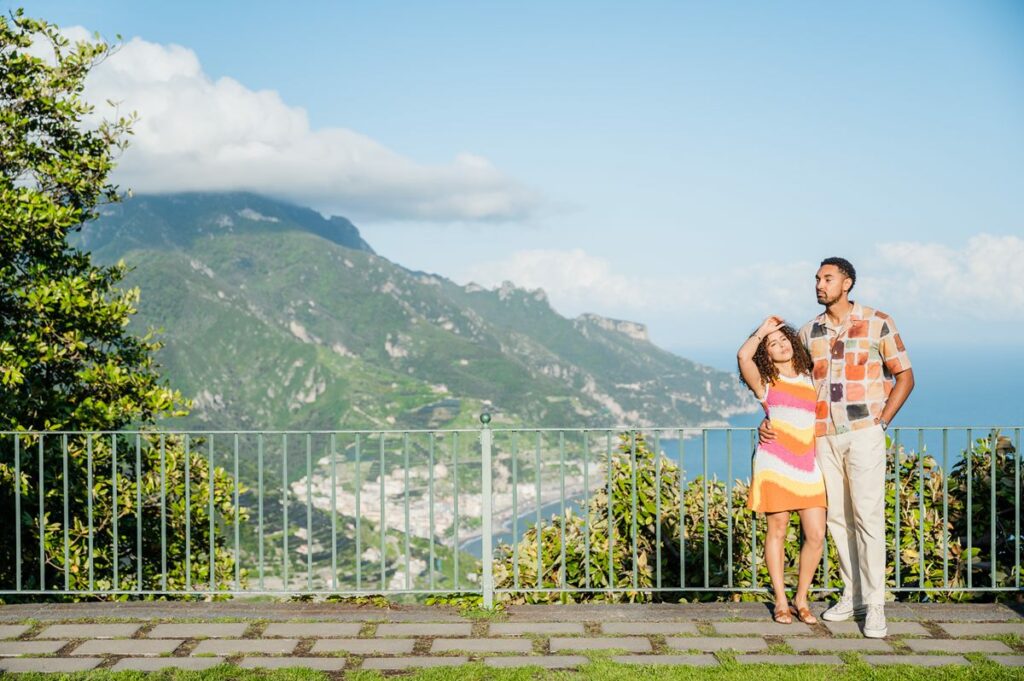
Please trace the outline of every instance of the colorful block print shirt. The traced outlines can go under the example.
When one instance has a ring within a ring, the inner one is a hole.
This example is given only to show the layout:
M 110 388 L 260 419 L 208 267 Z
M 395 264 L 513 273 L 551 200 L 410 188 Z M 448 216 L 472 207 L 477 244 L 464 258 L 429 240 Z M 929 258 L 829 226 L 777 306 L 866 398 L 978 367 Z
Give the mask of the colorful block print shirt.
M 893 376 L 911 367 L 909 357 L 892 318 L 872 308 L 854 303 L 845 323 L 835 327 L 824 312 L 800 329 L 800 338 L 810 352 L 813 362 L 812 376 L 817 393 L 815 436 L 832 435 L 870 427 L 880 415 L 891 390 Z

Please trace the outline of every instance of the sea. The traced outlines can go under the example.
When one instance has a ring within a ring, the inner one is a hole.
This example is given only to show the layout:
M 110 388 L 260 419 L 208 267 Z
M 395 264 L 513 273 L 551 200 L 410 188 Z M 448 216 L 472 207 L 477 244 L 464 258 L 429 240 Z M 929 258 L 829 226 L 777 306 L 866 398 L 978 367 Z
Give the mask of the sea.
M 968 440 L 987 436 L 994 430 L 1019 441 L 1024 425 L 1024 353 L 1020 348 L 1001 346 L 984 348 L 924 346 L 912 348 L 910 353 L 915 379 L 915 388 L 891 425 L 890 434 L 907 452 L 922 449 L 941 460 L 944 448 L 951 465 L 967 446 Z M 751 449 L 750 440 L 738 432 L 733 432 L 732 478 L 749 478 Z M 710 433 L 708 473 L 722 479 L 730 476 L 724 437 Z M 695 476 L 704 472 L 703 445 L 688 440 L 683 443 L 684 468 Z M 734 416 L 728 420 L 733 428 L 754 428 L 762 421 L 763 414 L 759 412 Z M 716 368 L 735 372 L 734 359 L 709 356 L 705 361 Z M 679 458 L 677 441 L 662 447 L 666 455 L 675 460 Z

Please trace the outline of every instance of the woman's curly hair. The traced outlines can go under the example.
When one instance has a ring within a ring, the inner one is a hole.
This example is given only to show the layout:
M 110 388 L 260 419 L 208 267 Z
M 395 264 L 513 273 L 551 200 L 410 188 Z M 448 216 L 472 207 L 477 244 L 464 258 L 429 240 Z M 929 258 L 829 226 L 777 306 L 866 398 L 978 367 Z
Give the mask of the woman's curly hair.
M 798 375 L 803 374 L 812 374 L 813 362 L 810 353 L 803 344 L 794 328 L 788 325 L 784 325 L 779 329 L 790 342 L 793 348 L 793 367 Z M 779 372 L 774 362 L 770 359 L 767 349 L 768 339 L 766 335 L 759 345 L 753 357 L 754 362 L 765 385 L 769 385 L 778 380 Z

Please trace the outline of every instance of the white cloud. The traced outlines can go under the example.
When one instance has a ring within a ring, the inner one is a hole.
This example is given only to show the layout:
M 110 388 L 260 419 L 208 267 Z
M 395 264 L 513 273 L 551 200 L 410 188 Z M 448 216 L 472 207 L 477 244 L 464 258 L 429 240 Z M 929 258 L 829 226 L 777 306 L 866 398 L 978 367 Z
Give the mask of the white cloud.
M 469 269 L 462 278 L 489 286 L 508 280 L 523 288 L 543 288 L 555 307 L 566 314 L 590 313 L 630 315 L 638 321 L 654 315 L 699 313 L 708 316 L 741 312 L 746 315 L 769 314 L 774 310 L 798 308 L 801 298 L 809 296 L 812 265 L 805 263 L 777 264 L 768 263 L 754 267 L 740 267 L 712 274 L 687 274 L 665 277 L 617 271 L 611 260 L 590 254 L 581 249 L 565 250 L 527 250 L 516 252 L 502 260 L 482 263 Z M 637 264 L 643 273 L 643 257 L 639 256 L 626 261 Z
M 820 310 L 814 299 L 813 277 L 817 261 L 768 261 L 708 272 L 657 277 L 642 273 L 643 257 L 612 261 L 579 249 L 519 251 L 500 261 L 484 263 L 467 270 L 460 279 L 494 287 L 506 279 L 523 288 L 543 288 L 557 311 L 567 315 L 590 312 L 648 323 L 654 334 L 672 344 L 715 345 L 741 338 L 767 314 L 781 314 L 797 327 Z M 1010 327 L 1024 332 L 1024 238 L 978 234 L 959 249 L 938 243 L 879 243 L 874 261 L 860 263 L 854 298 L 894 314 L 903 329 L 913 328 L 916 338 L 937 334 L 936 320 L 943 320 L 942 335 L 945 340 L 972 338 L 978 323 L 996 325 L 996 334 L 1008 335 Z M 626 268 L 632 263 L 640 263 L 640 273 L 629 272 Z M 976 323 L 950 324 L 951 318 Z
M 918 313 L 931 318 L 947 318 L 953 313 L 988 322 L 1011 322 L 1024 311 L 1024 238 L 981 234 L 970 238 L 961 250 L 937 243 L 903 242 L 879 244 L 877 251 L 882 263 L 870 283 L 871 291 L 879 296 L 898 296 L 904 305 L 915 305 L 919 307 Z
M 530 289 L 542 288 L 550 295 L 555 306 L 565 310 L 582 311 L 592 308 L 614 309 L 627 308 L 644 308 L 649 306 L 649 285 L 644 281 L 613 272 L 611 261 L 588 254 L 581 249 L 563 250 L 538 249 L 514 252 L 507 259 L 478 264 L 468 271 L 466 278 L 487 286 L 495 286 L 504 281 L 513 281 L 518 287 Z
M 457 153 L 447 165 L 425 165 L 408 158 L 355 131 L 341 127 L 313 129 L 303 108 L 286 104 L 274 90 L 253 91 L 231 78 L 210 79 L 193 50 L 133 38 L 92 71 L 87 82 L 86 98 L 97 104 L 96 116 L 111 117 L 112 111 L 100 102 L 115 100 L 121 112 L 138 111 L 140 118 L 114 179 L 137 192 L 248 190 L 282 197 L 323 210 L 363 219 L 447 221 L 472 220 L 491 221 L 524 219 L 539 209 L 540 197 L 504 174 L 485 158 L 469 153 Z M 74 40 L 88 39 L 89 34 L 79 26 L 64 30 Z

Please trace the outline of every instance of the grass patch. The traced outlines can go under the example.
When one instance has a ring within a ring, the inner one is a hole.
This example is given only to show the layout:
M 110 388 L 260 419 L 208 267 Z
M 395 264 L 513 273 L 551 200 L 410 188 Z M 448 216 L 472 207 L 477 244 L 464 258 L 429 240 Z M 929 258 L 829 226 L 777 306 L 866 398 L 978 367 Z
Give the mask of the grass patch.
M 826 679 L 830 681 L 878 681 L 884 679 L 898 679 L 902 681 L 971 681 L 1020 679 L 1020 671 L 977 658 L 972 665 L 929 668 L 901 665 L 869 666 L 853 655 L 842 655 L 847 664 L 838 666 L 809 664 L 797 667 L 771 664 L 743 665 L 736 663 L 730 655 L 719 655 L 720 667 L 660 666 L 618 665 L 603 655 L 591 656 L 588 664 L 576 671 L 550 671 L 537 668 L 491 669 L 478 662 L 451 668 L 424 669 L 409 672 L 399 677 L 405 681 L 634 681 L 639 677 L 647 681 L 684 681 L 703 679 L 722 681 L 745 681 L 753 677 L 763 681 L 806 681 Z M 339 676 L 309 669 L 245 670 L 226 664 L 204 671 L 166 670 L 152 673 L 96 671 L 62 675 L 60 679 L 70 681 L 225 681 L 229 679 L 244 681 L 329 681 Z M 346 672 L 343 678 L 350 681 L 381 681 L 394 676 L 372 671 L 355 671 Z M 17 675 L 23 681 L 51 681 L 56 677 L 47 674 L 29 673 Z

